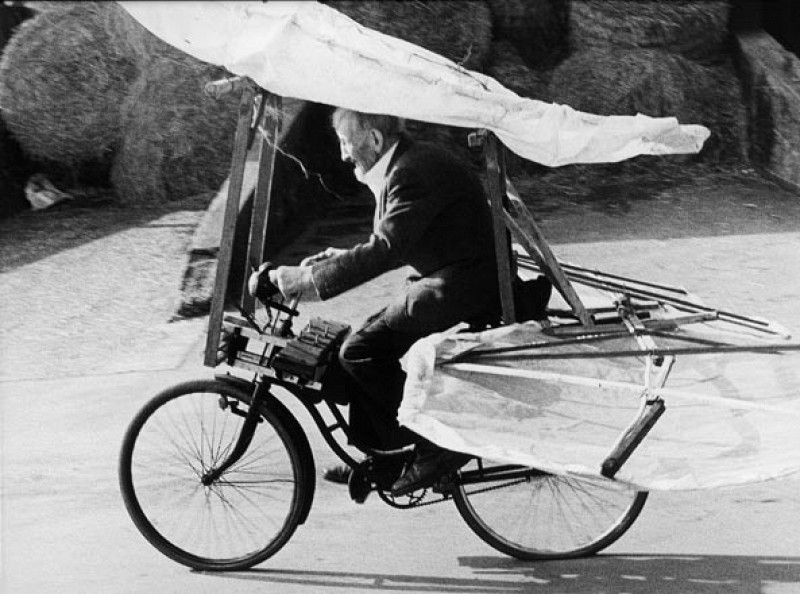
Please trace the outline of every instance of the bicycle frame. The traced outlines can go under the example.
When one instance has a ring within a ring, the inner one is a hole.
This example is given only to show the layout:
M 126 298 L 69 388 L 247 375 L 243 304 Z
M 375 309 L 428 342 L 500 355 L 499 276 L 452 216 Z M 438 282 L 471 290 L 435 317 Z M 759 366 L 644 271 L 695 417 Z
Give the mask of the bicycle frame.
M 369 466 L 355 459 L 335 436 L 337 429 L 343 432 L 346 441 L 350 441 L 351 434 L 348 422 L 337 404 L 325 398 L 309 396 L 308 390 L 293 382 L 274 378 L 259 378 L 254 384 L 228 375 L 217 374 L 218 379 L 244 384 L 253 390 L 253 402 L 247 415 L 237 443 L 227 458 L 216 468 L 210 471 L 203 477 L 203 481 L 212 482 L 237 461 L 246 452 L 256 426 L 255 418 L 250 422 L 251 417 L 257 417 L 256 411 L 266 400 L 265 396 L 272 385 L 283 388 L 303 404 L 327 445 L 337 456 L 343 462 L 353 469 L 357 469 L 369 476 Z M 505 482 L 518 482 L 552 474 L 538 469 L 509 464 L 488 465 L 482 460 L 478 458 L 478 469 L 460 472 L 447 478 L 446 482 L 441 483 L 439 490 L 446 495 L 457 485 L 474 485 Z M 410 448 L 387 451 L 363 447 L 353 446 L 367 456 L 376 457 L 386 457 L 406 454 Z M 332 425 L 327 423 L 320 408 L 324 405 L 334 418 Z

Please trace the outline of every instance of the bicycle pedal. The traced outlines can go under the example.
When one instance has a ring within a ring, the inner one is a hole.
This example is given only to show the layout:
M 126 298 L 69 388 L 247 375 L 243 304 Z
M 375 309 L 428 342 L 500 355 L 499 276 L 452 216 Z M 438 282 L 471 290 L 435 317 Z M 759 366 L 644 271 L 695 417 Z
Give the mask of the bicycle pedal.
M 350 474 L 347 484 L 349 496 L 356 504 L 363 504 L 366 500 L 372 490 L 372 485 L 370 480 L 362 473 L 357 470 L 353 470 Z
M 434 493 L 447 496 L 451 494 L 455 486 L 450 474 L 437 480 L 431 487 L 431 491 Z

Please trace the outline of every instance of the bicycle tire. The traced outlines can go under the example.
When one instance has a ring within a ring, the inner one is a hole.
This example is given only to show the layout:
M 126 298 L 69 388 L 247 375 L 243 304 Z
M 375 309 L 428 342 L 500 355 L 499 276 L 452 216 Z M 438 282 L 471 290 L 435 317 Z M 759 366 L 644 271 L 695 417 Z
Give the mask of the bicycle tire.
M 520 560 L 561 560 L 590 556 L 606 548 L 620 538 L 639 516 L 649 493 L 630 489 L 608 481 L 532 472 L 525 480 L 491 482 L 466 485 L 457 481 L 453 490 L 454 502 L 461 516 L 476 535 L 495 549 Z M 475 461 L 461 472 L 474 468 Z
M 247 569 L 271 557 L 283 547 L 307 514 L 314 488 L 313 463 L 304 434 L 269 406 L 263 406 L 253 440 L 242 458 L 210 485 L 203 485 L 200 476 L 224 459 L 236 441 L 246 411 L 252 400 L 251 394 L 227 382 L 216 380 L 201 380 L 182 383 L 165 390 L 150 400 L 131 421 L 123 440 L 119 464 L 120 488 L 126 508 L 137 528 L 154 547 L 172 560 L 197 570 L 216 571 Z

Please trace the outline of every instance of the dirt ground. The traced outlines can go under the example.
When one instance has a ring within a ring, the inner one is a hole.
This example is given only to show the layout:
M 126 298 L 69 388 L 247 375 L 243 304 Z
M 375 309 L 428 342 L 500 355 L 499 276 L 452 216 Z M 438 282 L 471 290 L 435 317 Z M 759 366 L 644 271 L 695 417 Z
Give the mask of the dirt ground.
M 251 572 L 212 575 L 190 572 L 161 556 L 135 531 L 119 496 L 115 470 L 122 433 L 136 410 L 157 391 L 181 380 L 211 374 L 201 366 L 206 317 L 172 323 L 190 240 L 208 200 L 196 199 L 149 209 L 129 209 L 96 193 L 50 209 L 0 221 L 0 435 L 1 491 L 0 591 L 13 593 L 197 592 L 360 592 L 536 592 L 540 594 L 587 592 L 770 594 L 800 592 L 800 542 L 796 527 L 800 476 L 714 492 L 654 493 L 633 529 L 599 558 L 553 563 L 521 563 L 500 555 L 473 536 L 450 506 L 432 506 L 413 513 L 397 512 L 372 497 L 363 507 L 349 502 L 343 489 L 320 480 L 310 520 L 275 558 Z M 559 258 L 625 275 L 683 285 L 718 307 L 779 320 L 791 329 L 800 329 L 800 311 L 796 306 L 800 285 L 800 198 L 746 171 L 703 172 L 676 183 L 622 184 L 613 178 L 596 185 L 578 184 L 527 199 Z M 321 246 L 349 244 L 369 231 L 370 208 L 339 204 L 279 256 L 290 263 Z M 329 302 L 308 304 L 303 313 L 356 323 L 396 289 L 390 274 Z M 309 431 L 319 473 L 334 461 L 316 431 Z

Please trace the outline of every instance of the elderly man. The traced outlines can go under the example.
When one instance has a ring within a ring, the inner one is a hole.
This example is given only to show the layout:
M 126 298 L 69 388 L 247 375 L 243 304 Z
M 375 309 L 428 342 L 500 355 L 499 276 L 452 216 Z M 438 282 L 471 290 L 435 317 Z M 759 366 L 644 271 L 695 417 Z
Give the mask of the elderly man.
M 354 164 L 356 178 L 370 188 L 376 200 L 373 232 L 367 241 L 348 249 L 331 248 L 303 260 L 299 266 L 281 266 L 269 272 L 270 279 L 286 297 L 310 293 L 324 300 L 355 287 L 390 270 L 407 264 L 413 271 L 404 288 L 393 301 L 367 319 L 364 325 L 346 339 L 338 355 L 350 407 L 351 438 L 356 445 L 385 450 L 416 443 L 414 460 L 398 479 L 402 466 L 384 462 L 382 488 L 390 487 L 394 495 L 402 495 L 432 484 L 439 477 L 464 465 L 470 456 L 445 450 L 399 426 L 397 419 L 405 379 L 400 360 L 413 343 L 427 335 L 447 329 L 463 321 L 498 319 L 499 305 L 497 273 L 489 207 L 480 181 L 470 168 L 440 148 L 411 141 L 403 131 L 402 121 L 390 116 L 366 114 L 339 108 L 333 113 L 332 122 L 339 140 L 342 160 Z

